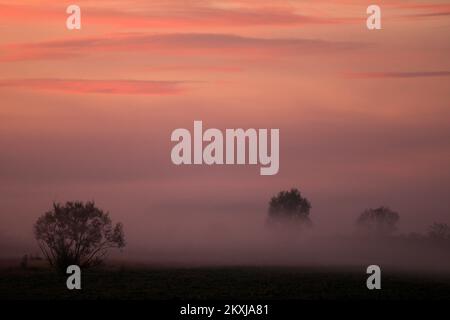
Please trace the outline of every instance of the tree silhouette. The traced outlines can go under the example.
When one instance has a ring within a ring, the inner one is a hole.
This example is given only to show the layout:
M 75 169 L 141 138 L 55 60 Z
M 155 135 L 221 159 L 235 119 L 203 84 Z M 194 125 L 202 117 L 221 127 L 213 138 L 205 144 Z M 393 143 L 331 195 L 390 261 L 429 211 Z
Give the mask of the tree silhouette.
M 306 224 L 310 224 L 311 222 L 309 216 L 311 206 L 310 202 L 306 198 L 302 196 L 299 190 L 293 187 L 290 191 L 282 191 L 272 198 L 269 204 L 269 220 L 272 222 L 298 222 Z
M 443 240 L 450 240 L 450 226 L 444 223 L 437 223 L 435 222 L 430 226 L 428 234 L 430 238 L 434 239 Z
M 357 220 L 357 225 L 364 229 L 365 229 L 371 233 L 384 235 L 393 233 L 397 228 L 397 224 L 399 220 L 399 215 L 397 212 L 393 211 L 387 207 L 383 206 L 375 209 L 367 209 L 361 214 Z
M 40 248 L 45 257 L 51 266 L 60 271 L 65 272 L 68 265 L 77 265 L 83 268 L 99 265 L 103 260 L 110 248 L 121 248 L 125 246 L 123 227 L 121 223 L 113 225 L 108 213 L 103 212 L 102 210 L 96 207 L 94 202 L 68 202 L 64 205 L 55 202 L 52 209 L 39 217 L 34 227 L 34 233 Z

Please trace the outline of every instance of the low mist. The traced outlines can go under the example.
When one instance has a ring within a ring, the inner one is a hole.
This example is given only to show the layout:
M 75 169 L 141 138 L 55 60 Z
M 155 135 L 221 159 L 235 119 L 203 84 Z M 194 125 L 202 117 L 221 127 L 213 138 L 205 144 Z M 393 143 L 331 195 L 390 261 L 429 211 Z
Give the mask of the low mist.
M 154 228 L 149 229 L 147 236 L 138 236 L 128 232 L 128 245 L 122 254 L 114 254 L 114 258 L 144 263 L 170 265 L 252 265 L 295 266 L 366 266 L 374 264 L 415 271 L 443 271 L 450 270 L 450 244 L 433 241 L 425 236 L 417 235 L 398 235 L 385 236 L 367 235 L 356 227 L 340 232 L 314 225 L 310 227 L 292 226 L 270 226 L 265 218 L 255 213 L 230 216 L 220 216 L 220 218 L 204 220 L 196 219 L 189 221 L 167 221 Z
M 188 206 L 184 210 L 166 205 L 165 209 L 151 210 L 128 207 L 134 215 L 122 213 L 119 206 L 110 211 L 113 222 L 123 222 L 126 244 L 123 250 L 111 250 L 108 259 L 108 263 L 119 264 L 135 264 L 173 266 L 232 266 L 243 265 L 266 266 L 336 266 L 364 268 L 373 264 L 396 269 L 416 271 L 443 272 L 450 270 L 450 244 L 448 240 L 440 241 L 429 239 L 426 225 L 419 234 L 407 232 L 401 228 L 390 235 L 382 236 L 371 235 L 358 228 L 355 222 L 355 217 L 333 212 L 334 220 L 328 220 L 329 214 L 314 211 L 311 215 L 312 225 L 308 227 L 297 225 L 274 226 L 268 223 L 267 207 L 263 204 L 257 209 L 236 210 L 237 205 L 221 208 L 211 208 Z M 38 215 L 17 222 L 15 229 L 0 228 L 0 259 L 20 259 L 23 255 L 42 256 L 33 237 L 32 226 Z M 100 203 L 99 208 L 107 207 Z

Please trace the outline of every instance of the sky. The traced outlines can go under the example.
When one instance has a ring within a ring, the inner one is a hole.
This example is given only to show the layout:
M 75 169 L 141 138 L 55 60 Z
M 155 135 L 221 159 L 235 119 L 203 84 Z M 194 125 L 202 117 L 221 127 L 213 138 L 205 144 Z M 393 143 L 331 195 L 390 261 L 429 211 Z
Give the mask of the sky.
M 433 221 L 450 223 L 450 93 L 450 0 L 377 0 L 382 12 L 382 30 L 368 30 L 366 8 L 375 1 L 355 0 L 276 1 L 224 0 L 175 1 L 113 0 L 75 1 L 81 8 L 81 30 L 67 30 L 66 25 L 66 7 L 73 2 L 44 0 L 0 1 L 0 242 L 33 244 L 32 225 L 55 202 L 95 200 L 100 207 L 110 212 L 113 220 L 123 222 L 129 246 L 163 249 L 168 239 L 178 239 L 172 244 L 179 249 L 188 242 L 194 246 L 215 236 L 225 243 L 232 235 L 256 233 L 266 220 L 268 200 L 279 191 L 296 187 L 312 202 L 311 218 L 317 231 L 351 233 L 356 218 L 364 209 L 387 206 L 400 213 L 400 232 L 424 232 Z M 193 130 L 193 120 L 202 120 L 204 128 L 280 128 L 280 172 L 273 176 L 259 176 L 259 166 L 174 166 L 171 161 L 171 132 L 179 127 Z

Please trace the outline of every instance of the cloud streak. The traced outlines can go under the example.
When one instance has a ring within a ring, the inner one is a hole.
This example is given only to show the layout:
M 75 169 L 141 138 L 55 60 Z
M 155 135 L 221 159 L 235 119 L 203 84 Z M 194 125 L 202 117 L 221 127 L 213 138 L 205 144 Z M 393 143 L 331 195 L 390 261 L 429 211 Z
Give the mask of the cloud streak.
M 173 95 L 181 93 L 183 90 L 180 86 L 181 82 L 161 81 L 124 80 L 94 80 L 72 79 L 14 79 L 12 80 L 0 80 L 0 88 L 11 87 L 26 88 L 36 90 L 45 90 L 66 92 L 70 93 L 87 94 L 91 93 L 102 94 L 122 94 L 145 95 Z
M 82 19 L 89 25 L 105 25 L 129 29 L 154 28 L 173 29 L 186 28 L 195 28 L 200 30 L 205 27 L 212 28 L 218 28 L 225 27 L 229 28 L 259 26 L 298 26 L 316 24 L 341 24 L 355 21 L 355 19 L 347 18 L 338 18 L 298 14 L 293 8 L 284 5 L 270 6 L 259 5 L 250 7 L 243 6 L 233 7 L 218 7 L 199 2 L 187 6 L 183 3 L 171 6 L 158 4 L 152 5 L 137 6 L 136 10 L 129 11 L 129 7 L 123 8 L 117 8 L 117 4 L 87 5 L 83 6 L 86 15 Z M 28 21 L 40 21 L 59 22 L 66 17 L 62 6 L 56 6 L 52 3 L 44 6 L 0 4 L 0 9 L 3 14 L 4 19 L 11 23 L 22 23 Z
M 207 55 L 240 56 L 244 55 L 251 56 L 272 56 L 276 54 L 290 55 L 326 53 L 360 49 L 367 46 L 363 43 L 347 42 L 337 42 L 314 39 L 290 38 L 268 38 L 248 37 L 230 34 L 182 33 L 175 34 L 118 34 L 110 36 L 85 38 L 73 40 L 60 40 L 35 43 L 15 44 L 1 46 L 0 62 L 13 61 L 51 59 L 62 59 L 102 52 L 131 52 L 169 54 L 180 56 L 187 55 Z
M 366 79 L 391 78 L 412 78 L 435 77 L 450 77 L 450 71 L 420 71 L 416 72 L 376 72 L 354 73 L 347 73 L 343 75 L 348 78 Z

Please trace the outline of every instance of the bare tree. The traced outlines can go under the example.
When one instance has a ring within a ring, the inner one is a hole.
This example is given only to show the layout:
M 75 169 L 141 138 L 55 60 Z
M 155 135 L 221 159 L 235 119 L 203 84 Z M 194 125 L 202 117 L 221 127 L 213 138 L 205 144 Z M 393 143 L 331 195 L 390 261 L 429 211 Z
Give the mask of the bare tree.
M 361 214 L 357 220 L 357 225 L 362 228 L 374 234 L 378 234 L 385 235 L 393 233 L 397 228 L 397 224 L 399 220 L 399 215 L 397 212 L 393 211 L 387 207 L 383 206 L 375 209 L 367 209 Z
M 272 198 L 269 204 L 269 222 L 298 222 L 302 224 L 310 225 L 311 223 L 309 216 L 311 205 L 307 198 L 303 197 L 298 189 L 293 188 L 289 191 L 282 191 Z
M 74 264 L 84 268 L 99 265 L 103 260 L 110 248 L 121 248 L 125 246 L 123 227 L 121 223 L 113 225 L 108 213 L 106 213 L 96 207 L 94 202 L 68 202 L 64 205 L 54 202 L 52 210 L 47 212 L 39 218 L 34 226 L 34 233 L 40 248 L 45 257 L 51 266 L 60 271 L 65 272 L 68 265 Z

